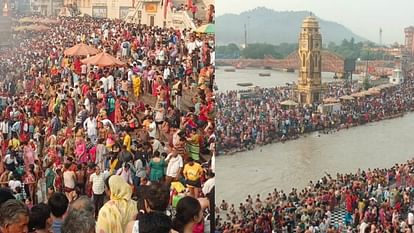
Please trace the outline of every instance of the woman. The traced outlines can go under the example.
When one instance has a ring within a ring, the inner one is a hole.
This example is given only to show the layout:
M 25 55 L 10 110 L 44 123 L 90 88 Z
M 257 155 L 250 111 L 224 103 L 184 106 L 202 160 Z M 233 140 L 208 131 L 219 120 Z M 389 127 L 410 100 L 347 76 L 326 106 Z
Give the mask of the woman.
M 98 215 L 96 232 L 105 233 L 124 232 L 125 229 L 129 221 L 131 221 L 135 219 L 138 212 L 136 202 L 131 199 L 132 194 L 132 190 L 130 186 L 124 181 L 122 177 L 114 175 L 109 178 L 110 199 L 100 210 Z
M 88 161 L 87 155 L 86 144 L 85 140 L 82 136 L 82 135 L 81 131 L 79 131 L 75 140 L 75 155 L 78 161 L 82 163 L 85 162 L 87 163 Z
M 191 233 L 196 232 L 195 226 L 201 222 L 203 217 L 202 209 L 200 203 L 197 199 L 189 196 L 185 196 L 179 201 L 177 205 L 175 218 L 174 218 L 172 223 L 173 225 L 173 233 Z M 199 232 L 198 229 L 197 227 L 197 232 Z
M 153 155 L 154 156 L 151 160 L 149 164 L 150 171 L 150 175 L 149 177 L 151 182 L 155 181 L 159 181 L 163 178 L 165 174 L 164 173 L 165 162 L 164 159 L 161 158 L 160 155 L 159 151 L 155 151 Z

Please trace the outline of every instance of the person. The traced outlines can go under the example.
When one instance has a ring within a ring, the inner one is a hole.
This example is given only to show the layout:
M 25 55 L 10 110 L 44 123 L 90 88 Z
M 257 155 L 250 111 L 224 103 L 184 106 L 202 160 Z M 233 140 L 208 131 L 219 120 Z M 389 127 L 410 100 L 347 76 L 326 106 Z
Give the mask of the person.
M 3 187 L 1 188 L 0 189 L 0 206 L 5 202 L 8 200 L 12 199 L 16 199 L 15 198 L 13 194 L 13 191 L 9 188 Z
M 166 180 L 167 184 L 169 184 L 173 181 L 178 181 L 180 177 L 181 172 L 183 168 L 183 160 L 181 155 L 179 155 L 177 150 L 173 150 L 167 157 L 166 160 L 168 163 L 166 171 Z
M 70 204 L 68 212 L 72 211 L 73 210 L 84 210 L 88 211 L 91 215 L 94 214 L 95 214 L 95 209 L 94 204 L 88 196 L 84 195 L 81 196 Z
M 173 226 L 173 233 L 193 233 L 193 227 L 197 224 L 201 222 L 203 218 L 203 215 L 200 203 L 198 200 L 190 196 L 186 196 L 181 199 L 177 204 L 176 213 L 175 217 L 172 222 Z
M 150 185 L 145 188 L 142 193 L 143 199 L 144 204 L 137 207 L 139 210 L 139 214 L 137 220 L 129 222 L 125 231 L 125 233 L 169 233 L 172 227 L 172 223 L 170 217 L 164 214 L 169 204 L 169 190 L 168 186 L 159 183 L 155 183 Z
M 153 155 L 154 156 L 149 163 L 150 170 L 150 174 L 149 178 L 151 182 L 158 181 L 160 181 L 164 176 L 164 171 L 165 163 L 164 159 L 160 157 L 160 153 L 159 151 L 155 151 Z
M 76 175 L 74 171 L 70 170 L 71 163 L 66 163 L 65 166 L 65 170 L 63 174 L 64 191 L 69 201 L 72 201 L 73 197 L 75 193 L 76 179 Z
M 92 214 L 86 210 L 80 209 L 82 210 L 73 210 L 69 212 L 64 221 L 62 225 L 62 233 L 94 233 L 96 224 L 95 225 L 95 220 Z
M 31 208 L 29 218 L 29 226 L 30 232 L 41 233 L 48 233 L 52 223 L 51 218 L 51 213 L 50 208 L 47 204 L 41 203 L 36 205 L 35 205 Z
M 95 166 L 95 173 L 91 174 L 89 181 L 92 185 L 93 202 L 95 207 L 95 215 L 97 218 L 99 210 L 103 205 L 104 203 L 105 193 L 105 177 L 104 173 L 101 172 L 99 166 Z
M 5 233 L 28 233 L 29 211 L 26 205 L 22 202 L 14 199 L 10 199 L 3 203 L 0 207 L 1 211 L 0 212 L 0 232 Z
M 189 162 L 184 166 L 183 173 L 184 176 L 186 181 L 186 185 L 189 190 L 191 196 L 197 198 L 198 198 L 199 194 L 199 191 L 201 187 L 201 183 L 200 179 L 203 173 L 203 170 L 200 164 L 195 162 L 194 161 L 190 156 L 188 159 Z
M 109 178 L 108 184 L 109 183 L 110 200 L 101 208 L 98 215 L 96 231 L 100 233 L 125 232 L 124 231 L 129 221 L 134 220 L 138 212 L 137 210 L 136 201 L 131 199 L 132 193 L 131 185 L 130 187 L 121 176 L 113 175 Z
M 61 228 L 63 223 L 63 219 L 68 207 L 69 201 L 65 194 L 64 194 L 60 192 L 54 192 L 49 199 L 48 204 L 50 208 L 53 222 L 51 227 L 53 231 L 53 233 L 61 233 Z

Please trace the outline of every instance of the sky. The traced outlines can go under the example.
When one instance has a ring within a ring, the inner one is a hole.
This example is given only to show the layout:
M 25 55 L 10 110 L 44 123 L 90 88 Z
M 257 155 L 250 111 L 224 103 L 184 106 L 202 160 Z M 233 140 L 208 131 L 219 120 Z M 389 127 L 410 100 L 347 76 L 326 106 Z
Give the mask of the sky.
M 313 12 L 317 16 L 322 19 L 336 22 L 341 24 L 348 28 L 355 33 L 365 38 L 374 42 L 379 43 L 379 31 L 382 27 L 382 40 L 383 44 L 391 44 L 395 42 L 404 44 L 404 28 L 408 26 L 414 25 L 414 0 L 319 0 L 216 0 L 216 12 L 217 16 L 227 13 L 233 13 L 238 14 L 242 12 L 250 10 L 260 6 L 279 11 L 300 11 L 304 10 Z

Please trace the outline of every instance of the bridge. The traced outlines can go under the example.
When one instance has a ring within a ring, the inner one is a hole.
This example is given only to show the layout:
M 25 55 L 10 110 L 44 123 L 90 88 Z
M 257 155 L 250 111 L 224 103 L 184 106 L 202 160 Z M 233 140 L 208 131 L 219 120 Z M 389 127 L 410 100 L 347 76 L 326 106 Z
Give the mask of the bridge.
M 224 66 L 232 66 L 238 68 L 244 68 L 248 67 L 257 68 L 263 68 L 279 70 L 298 70 L 300 62 L 299 54 L 295 51 L 283 59 L 276 59 L 270 56 L 266 56 L 264 59 L 217 59 L 216 64 Z M 368 73 L 375 76 L 386 75 L 392 71 L 394 67 L 394 62 L 388 61 L 377 60 L 375 61 L 368 61 L 368 65 L 366 61 L 357 61 L 355 73 L 360 73 L 368 71 Z M 322 72 L 343 73 L 344 71 L 344 58 L 337 54 L 326 50 L 321 51 L 322 61 Z

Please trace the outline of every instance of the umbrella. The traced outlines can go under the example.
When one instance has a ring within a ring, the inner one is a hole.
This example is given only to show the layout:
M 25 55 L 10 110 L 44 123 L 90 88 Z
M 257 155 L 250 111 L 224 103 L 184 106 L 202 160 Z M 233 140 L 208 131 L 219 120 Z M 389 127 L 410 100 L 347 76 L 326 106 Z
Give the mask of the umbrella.
M 339 100 L 333 97 L 328 97 L 330 98 L 326 98 L 322 101 L 325 103 L 337 103 Z
M 20 18 L 22 19 L 18 20 L 18 22 L 23 23 L 30 23 L 35 22 L 35 19 L 34 19 L 30 17 L 23 17 L 25 18 Z
M 50 29 L 50 28 L 44 25 L 30 25 L 27 27 L 31 30 L 36 31 L 46 31 Z
M 286 100 L 282 102 L 279 104 L 286 106 L 296 106 L 299 104 L 292 100 Z
M 347 95 L 346 95 L 339 97 L 341 100 L 354 100 L 354 97 Z
M 105 52 L 103 52 L 91 57 L 81 60 L 81 62 L 85 64 L 94 65 L 102 67 L 113 66 L 124 66 L 125 64 L 125 63 L 117 59 L 109 54 Z
M 357 97 L 358 98 L 365 97 L 368 93 L 364 91 L 362 92 L 360 92 L 351 94 L 352 97 Z
M 207 24 L 203 25 L 199 27 L 195 30 L 196 32 L 201 33 L 214 34 L 215 32 L 215 25 L 213 24 Z
M 79 44 L 65 50 L 64 53 L 67 56 L 81 56 L 94 55 L 98 53 L 99 51 L 96 49 L 83 43 L 79 43 Z

